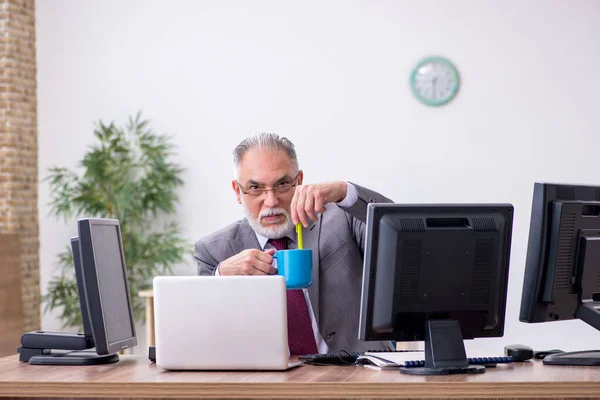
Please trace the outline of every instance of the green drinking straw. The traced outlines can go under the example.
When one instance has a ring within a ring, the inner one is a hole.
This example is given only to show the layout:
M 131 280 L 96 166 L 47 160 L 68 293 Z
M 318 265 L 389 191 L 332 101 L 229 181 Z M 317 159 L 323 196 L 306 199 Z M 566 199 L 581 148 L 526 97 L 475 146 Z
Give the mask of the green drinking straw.
M 301 250 L 302 248 L 303 250 L 303 245 L 302 228 L 303 228 L 301 223 L 298 223 L 296 226 L 297 240 L 297 249 Z

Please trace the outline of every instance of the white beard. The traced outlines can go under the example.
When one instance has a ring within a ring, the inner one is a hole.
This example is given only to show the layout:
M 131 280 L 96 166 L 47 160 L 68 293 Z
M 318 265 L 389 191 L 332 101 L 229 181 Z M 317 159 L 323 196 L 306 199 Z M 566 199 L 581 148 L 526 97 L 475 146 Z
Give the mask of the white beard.
M 286 236 L 293 232 L 294 225 L 290 215 L 283 208 L 272 208 L 261 211 L 257 219 L 252 218 L 246 205 L 243 203 L 244 212 L 249 223 L 253 230 L 259 235 L 271 239 L 278 239 Z M 278 215 L 279 214 L 285 216 L 285 222 L 281 224 L 265 226 L 260 223 L 261 219 L 266 216 Z

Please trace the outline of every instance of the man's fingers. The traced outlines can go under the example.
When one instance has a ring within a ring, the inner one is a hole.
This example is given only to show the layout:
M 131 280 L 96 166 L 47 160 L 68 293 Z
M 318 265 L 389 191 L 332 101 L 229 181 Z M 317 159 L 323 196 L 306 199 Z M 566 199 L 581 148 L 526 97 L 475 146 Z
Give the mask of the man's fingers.
M 272 269 L 274 269 L 271 264 L 257 259 L 254 265 L 254 271 L 253 275 L 258 275 L 271 274 Z
M 263 252 L 264 251 L 255 250 L 253 253 L 254 258 L 252 263 L 255 269 L 256 275 L 268 274 L 272 274 L 273 267 L 272 266 L 273 257 L 272 256 L 276 250 L 274 249 L 270 249 Z
M 315 201 L 314 196 L 315 195 L 311 194 L 306 197 L 306 199 L 304 209 L 308 216 L 311 220 L 316 222 L 317 221 L 317 217 L 315 213 Z
M 291 213 L 291 217 L 294 224 L 295 226 L 298 222 L 298 216 L 296 211 L 297 197 L 298 199 L 299 192 L 298 188 L 297 188 L 292 199 L 290 207 Z
M 297 212 L 298 217 L 299 221 L 303 224 L 304 227 L 307 227 L 309 223 L 308 218 L 308 217 L 304 208 L 305 206 L 306 199 L 306 195 L 303 190 L 298 193 L 298 197 L 295 209 Z
M 315 199 L 315 203 L 314 208 L 317 212 L 321 213 L 321 214 L 325 212 L 326 210 L 324 202 L 321 197 Z
M 276 249 L 269 249 L 265 251 L 271 256 L 270 267 L 270 269 L 268 273 L 271 275 L 276 275 L 278 271 L 273 265 L 272 260 L 273 260 L 272 256 L 276 253 Z
M 256 259 L 265 263 L 271 264 L 272 262 L 272 255 L 275 253 L 275 249 L 271 249 L 264 252 L 260 251 L 255 251 L 257 252 L 253 255 Z
M 276 274 L 277 270 L 271 265 L 275 249 L 270 249 L 264 252 L 257 249 L 247 249 L 228 259 L 221 263 L 219 271 L 220 275 L 255 275 Z

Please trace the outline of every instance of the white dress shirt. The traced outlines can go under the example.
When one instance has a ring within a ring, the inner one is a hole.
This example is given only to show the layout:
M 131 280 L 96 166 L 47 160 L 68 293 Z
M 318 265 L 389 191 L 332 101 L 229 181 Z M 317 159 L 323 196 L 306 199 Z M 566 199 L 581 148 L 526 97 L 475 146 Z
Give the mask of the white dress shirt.
M 328 347 L 320 334 L 308 294 L 306 289 L 303 289 L 303 291 L 308 309 L 312 327 L 317 347 L 319 353 L 324 354 L 328 353 Z M 341 201 L 337 203 L 338 206 L 343 208 L 353 206 L 358 199 L 358 194 L 355 187 L 351 183 L 347 182 L 347 193 L 345 198 Z M 260 246 L 263 251 L 276 248 L 272 244 L 267 241 L 270 239 L 255 233 Z M 297 249 L 296 235 L 295 232 L 291 235 L 295 237 L 289 237 L 289 249 Z M 219 265 L 215 271 L 215 276 L 219 276 Z M 276 269 L 277 266 L 277 260 L 273 259 L 273 265 Z

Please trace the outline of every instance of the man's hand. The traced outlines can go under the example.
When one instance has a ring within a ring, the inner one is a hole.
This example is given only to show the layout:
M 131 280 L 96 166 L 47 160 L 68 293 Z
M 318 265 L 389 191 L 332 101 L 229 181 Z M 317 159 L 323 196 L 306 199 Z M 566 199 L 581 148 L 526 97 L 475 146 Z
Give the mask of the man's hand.
M 269 275 L 276 274 L 277 270 L 271 265 L 275 249 L 270 249 L 264 252 L 256 249 L 247 249 L 223 261 L 219 266 L 219 275 Z
M 346 182 L 338 181 L 330 182 L 316 184 L 302 185 L 297 186 L 291 204 L 291 216 L 294 224 L 301 222 L 304 227 L 309 226 L 309 220 L 318 221 L 317 213 L 321 213 L 325 212 L 325 205 L 329 203 L 342 201 L 346 196 L 347 190 L 347 186 Z

